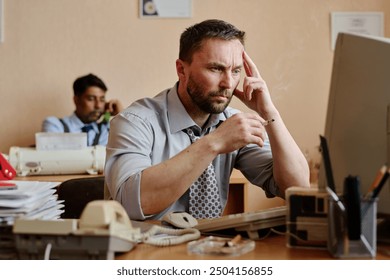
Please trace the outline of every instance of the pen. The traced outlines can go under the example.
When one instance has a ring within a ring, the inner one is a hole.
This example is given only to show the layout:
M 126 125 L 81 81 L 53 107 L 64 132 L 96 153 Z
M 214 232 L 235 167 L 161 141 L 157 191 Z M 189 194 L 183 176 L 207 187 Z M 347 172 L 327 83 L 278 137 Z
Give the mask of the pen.
M 385 184 L 390 174 L 390 168 L 388 168 L 375 188 L 365 196 L 367 196 L 367 199 L 375 199 L 379 194 L 381 190 Z M 366 215 L 370 206 L 370 203 L 368 203 L 363 210 L 362 215 L 363 213 L 363 217 Z
M 383 165 L 379 170 L 377 174 L 368 191 L 364 197 L 369 199 L 372 194 L 372 192 L 379 184 L 384 175 L 385 175 L 387 167 L 386 165 Z
M 327 186 L 326 189 L 327 191 L 335 202 L 336 202 L 339 208 L 342 212 L 346 212 L 344 211 L 346 210 L 344 205 L 341 201 L 338 196 L 331 188 Z
M 374 189 L 372 192 L 371 198 L 373 199 L 377 197 L 379 194 L 381 190 L 385 184 L 390 174 L 390 168 L 388 168 L 386 172 L 383 176 L 379 183 Z
M 262 123 L 263 126 L 266 126 L 275 121 L 275 119 L 269 119 L 271 120 L 267 120 L 263 122 Z

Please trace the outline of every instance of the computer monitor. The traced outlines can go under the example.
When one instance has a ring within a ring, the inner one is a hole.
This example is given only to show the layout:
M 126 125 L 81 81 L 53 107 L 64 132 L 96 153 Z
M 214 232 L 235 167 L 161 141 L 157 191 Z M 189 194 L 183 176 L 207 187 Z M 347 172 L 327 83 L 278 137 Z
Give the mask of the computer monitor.
M 385 164 L 390 164 L 390 40 L 382 37 L 376 37 L 339 33 L 335 50 L 324 136 L 327 140 L 337 193 L 342 193 L 344 178 L 349 175 L 360 176 L 361 191 L 364 195 L 368 190 L 380 168 Z M 390 185 L 388 181 L 379 195 L 378 208 L 378 213 L 390 215 Z M 320 167 L 319 187 L 324 188 L 326 181 L 323 164 Z

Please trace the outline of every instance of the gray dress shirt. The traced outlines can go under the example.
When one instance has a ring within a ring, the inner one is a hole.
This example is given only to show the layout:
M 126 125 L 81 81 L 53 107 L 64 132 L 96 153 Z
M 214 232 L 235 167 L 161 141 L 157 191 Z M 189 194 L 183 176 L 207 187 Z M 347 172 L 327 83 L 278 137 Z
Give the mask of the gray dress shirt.
M 199 128 L 186 111 L 177 94 L 176 84 L 173 88 L 163 91 L 153 98 L 146 98 L 138 100 L 112 119 L 107 149 L 105 171 L 105 195 L 106 199 L 112 198 L 120 202 L 129 214 L 130 218 L 135 220 L 154 219 L 161 219 L 164 214 L 173 211 L 188 211 L 188 191 L 174 203 L 160 213 L 150 216 L 144 215 L 140 202 L 140 184 L 143 170 L 149 167 L 160 163 L 174 156 L 179 153 L 191 144 L 189 137 L 183 130 L 189 127 L 194 127 L 198 134 L 202 136 L 216 129 L 218 125 L 239 111 L 228 107 L 223 113 L 212 115 L 203 129 Z M 262 149 L 256 145 L 248 145 L 231 153 L 218 155 L 213 162 L 215 169 L 220 192 L 222 207 L 226 205 L 228 194 L 230 174 L 233 168 L 239 169 L 252 184 L 262 187 L 268 197 L 278 196 L 279 192 L 273 178 L 273 163 L 270 144 L 267 139 Z

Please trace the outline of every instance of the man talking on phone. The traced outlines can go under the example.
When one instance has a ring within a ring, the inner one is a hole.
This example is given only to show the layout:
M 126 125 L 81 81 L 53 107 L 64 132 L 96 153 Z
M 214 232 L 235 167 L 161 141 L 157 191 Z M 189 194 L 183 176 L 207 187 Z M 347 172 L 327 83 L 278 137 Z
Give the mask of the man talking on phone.
M 65 132 L 71 132 L 75 133 L 80 132 L 86 132 L 87 134 L 88 146 L 102 145 L 106 146 L 108 139 L 108 135 L 110 126 L 109 121 L 110 117 L 119 113 L 123 108 L 120 102 L 115 99 L 107 101 L 106 96 L 107 88 L 104 82 L 100 78 L 93 74 L 86 75 L 76 79 L 73 84 L 74 97 L 73 98 L 76 108 L 73 114 L 67 117 L 62 118 L 58 118 L 54 116 L 47 117 L 43 122 L 42 127 L 42 132 L 55 132 L 60 133 Z

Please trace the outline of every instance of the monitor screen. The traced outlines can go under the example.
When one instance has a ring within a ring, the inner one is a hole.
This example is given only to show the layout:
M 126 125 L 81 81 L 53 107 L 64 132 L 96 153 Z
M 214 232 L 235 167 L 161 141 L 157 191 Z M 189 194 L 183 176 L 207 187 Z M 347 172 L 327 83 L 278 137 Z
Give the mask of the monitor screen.
M 366 193 L 374 180 L 379 169 L 385 164 L 390 164 L 390 40 L 382 37 L 373 37 L 340 33 L 337 40 L 334 57 L 330 90 L 324 135 L 327 140 L 336 189 L 337 193 L 342 193 L 344 178 L 351 175 L 360 177 L 362 196 Z M 390 214 L 390 185 L 388 181 L 379 195 L 378 208 L 378 213 Z M 319 187 L 324 188 L 326 180 L 322 163 L 320 170 Z

